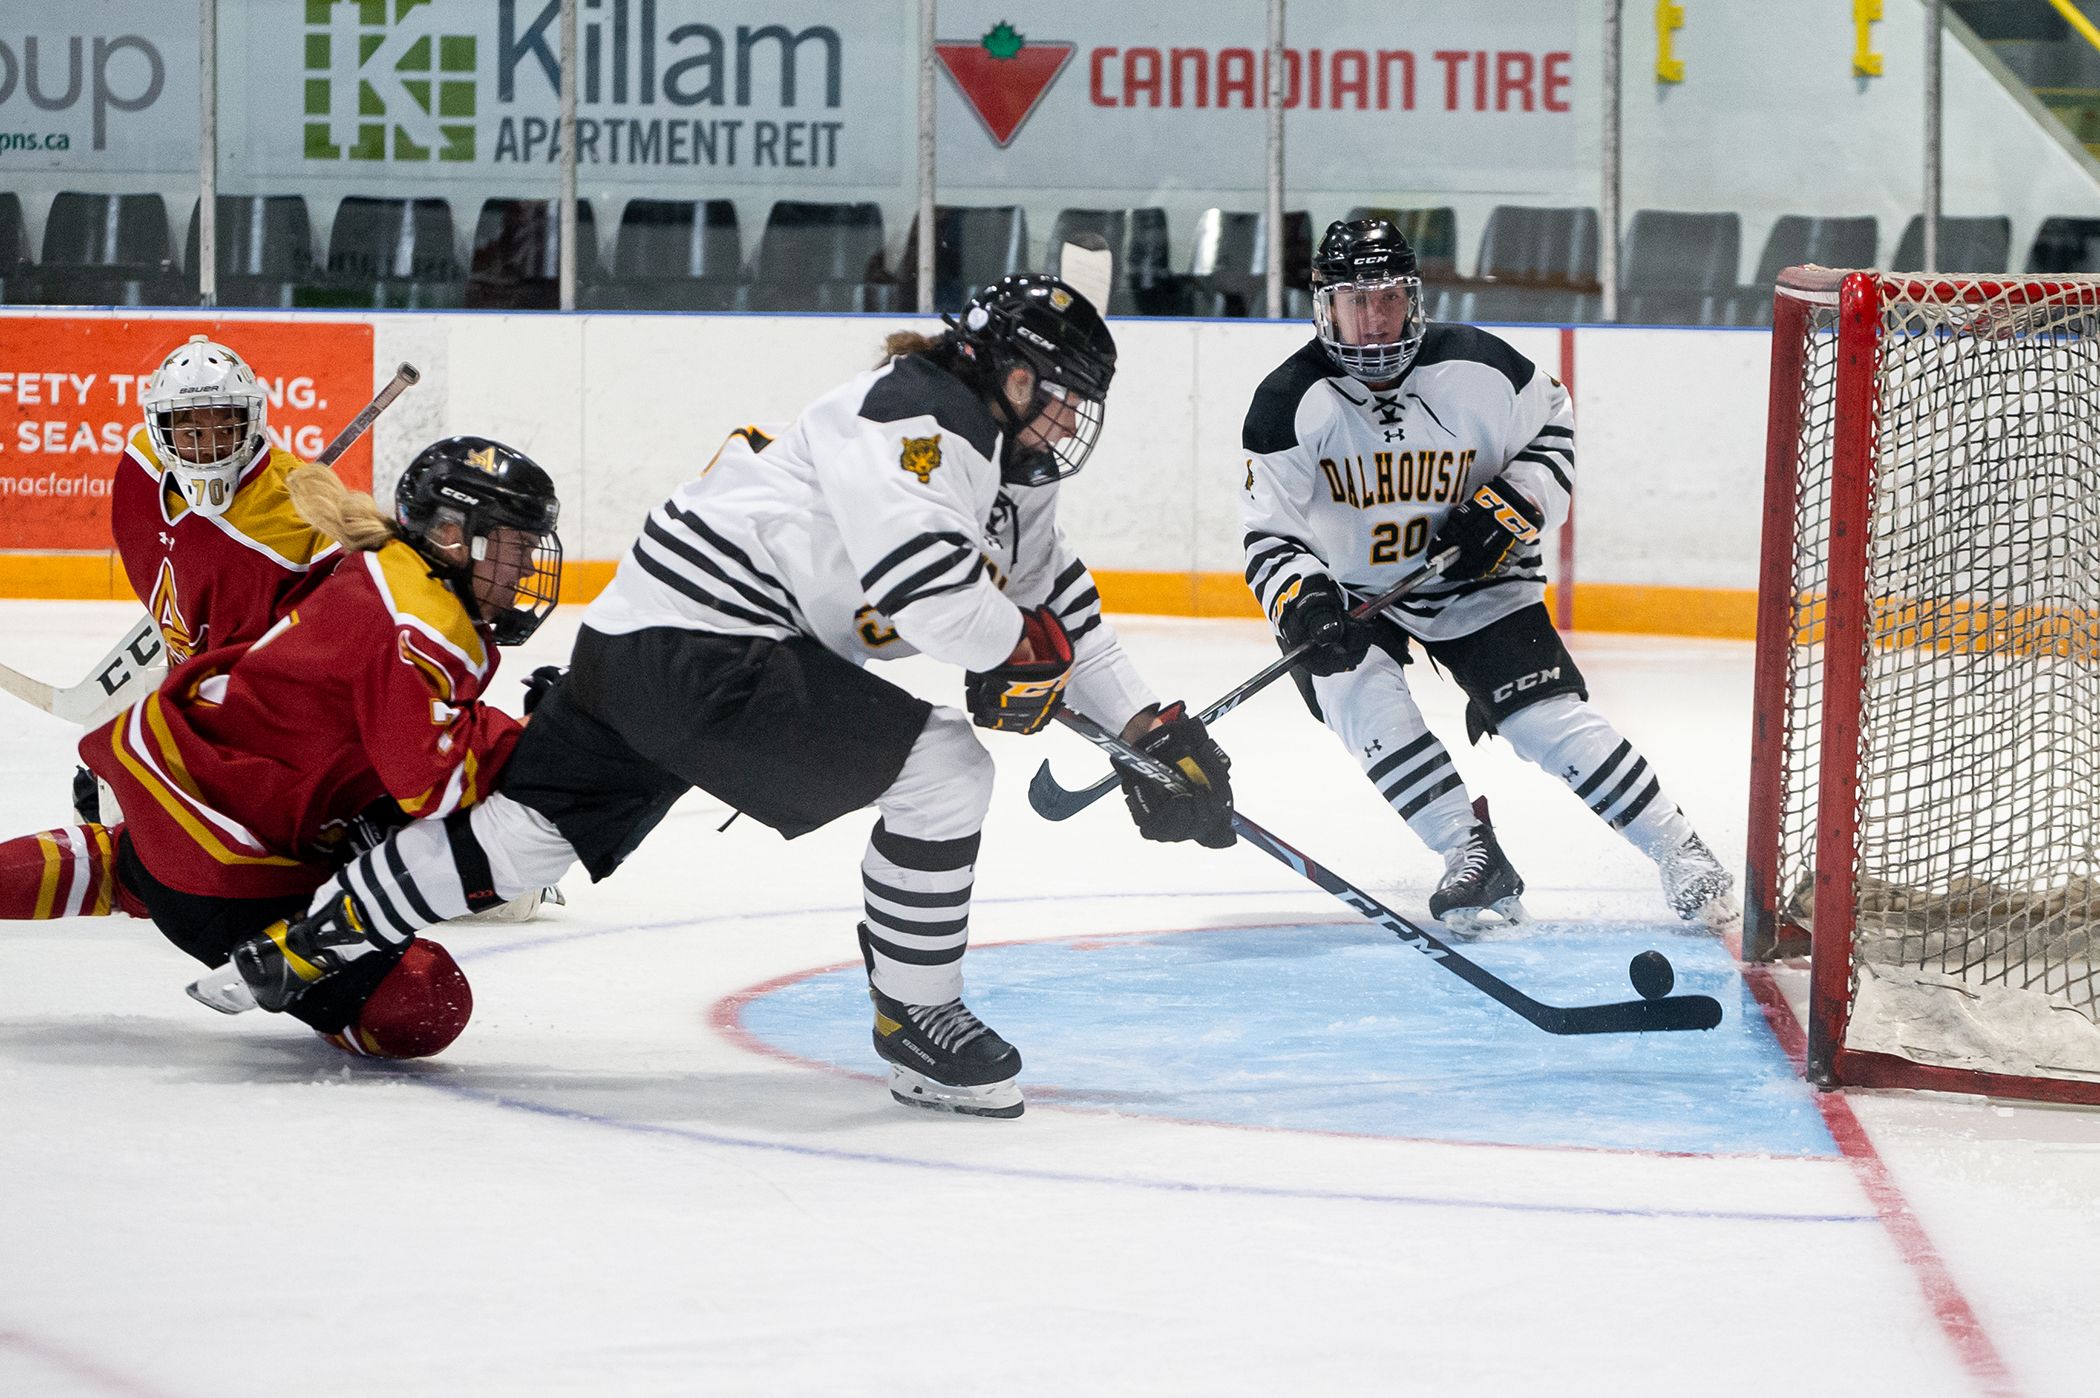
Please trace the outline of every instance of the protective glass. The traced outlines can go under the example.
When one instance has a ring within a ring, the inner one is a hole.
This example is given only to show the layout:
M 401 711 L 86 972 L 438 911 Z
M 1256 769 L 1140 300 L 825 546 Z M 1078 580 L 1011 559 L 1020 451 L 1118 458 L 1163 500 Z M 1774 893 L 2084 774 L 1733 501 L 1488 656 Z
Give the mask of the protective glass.
M 1371 382 L 1384 382 L 1398 377 L 1418 352 L 1424 332 L 1420 279 L 1412 275 L 1334 283 L 1314 289 L 1315 324 L 1318 337 L 1331 358 L 1352 377 Z

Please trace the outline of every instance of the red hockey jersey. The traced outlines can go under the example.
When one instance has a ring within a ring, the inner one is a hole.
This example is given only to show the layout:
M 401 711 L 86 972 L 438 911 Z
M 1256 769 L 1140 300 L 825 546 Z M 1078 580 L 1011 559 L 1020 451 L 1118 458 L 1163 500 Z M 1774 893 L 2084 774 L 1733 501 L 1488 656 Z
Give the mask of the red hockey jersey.
M 81 757 L 118 795 L 137 854 L 155 877 L 176 890 L 207 896 L 257 898 L 304 892 L 322 883 L 346 858 L 350 822 L 373 802 L 391 795 L 411 817 L 437 817 L 471 804 L 486 793 L 522 732 L 517 720 L 478 701 L 497 668 L 498 653 L 449 587 L 403 542 L 351 556 L 258 642 L 208 651 L 170 674 L 159 690 L 81 740 Z
M 225 514 L 210 518 L 191 510 L 165 473 L 142 426 L 118 461 L 111 492 L 111 531 L 130 584 L 159 627 L 171 667 L 207 650 L 253 642 L 336 566 L 341 550 L 296 513 L 285 487 L 285 478 L 301 461 L 290 452 L 273 448 L 250 463 Z

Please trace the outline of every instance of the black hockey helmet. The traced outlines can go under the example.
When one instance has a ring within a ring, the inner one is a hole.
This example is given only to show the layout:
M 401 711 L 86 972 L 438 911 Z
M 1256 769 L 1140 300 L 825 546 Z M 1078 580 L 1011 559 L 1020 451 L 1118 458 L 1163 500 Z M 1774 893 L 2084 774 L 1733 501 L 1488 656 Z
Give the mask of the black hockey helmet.
M 1081 468 L 1099 437 L 1105 415 L 1105 398 L 1115 370 L 1117 347 L 1097 308 L 1067 283 L 1043 273 L 1010 274 L 976 292 L 950 323 L 964 356 L 979 368 L 985 380 L 982 386 L 1005 428 L 1001 475 L 1009 485 L 1038 486 L 1073 475 Z M 1017 411 L 1005 396 L 1002 383 L 1016 364 L 1030 368 L 1035 379 L 1035 401 L 1024 411 Z
M 1330 224 L 1313 257 L 1311 268 L 1316 330 L 1323 348 L 1340 368 L 1359 380 L 1380 384 L 1398 378 L 1412 361 L 1421 344 L 1425 326 L 1416 254 L 1404 235 L 1388 220 L 1373 217 Z
M 558 594 L 562 549 L 556 530 L 560 506 L 549 474 L 523 453 L 491 439 L 457 435 L 425 446 L 404 470 L 395 488 L 395 517 L 399 533 L 453 589 L 472 614 L 488 623 L 496 645 L 516 645 L 528 638 L 549 614 Z M 444 523 L 457 523 L 469 557 L 462 563 L 432 538 Z

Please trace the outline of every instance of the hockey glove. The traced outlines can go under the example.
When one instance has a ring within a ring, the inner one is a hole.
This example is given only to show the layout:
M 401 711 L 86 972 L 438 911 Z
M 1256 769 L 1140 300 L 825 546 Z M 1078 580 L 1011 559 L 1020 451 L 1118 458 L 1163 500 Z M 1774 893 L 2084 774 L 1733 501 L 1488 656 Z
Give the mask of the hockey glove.
M 566 672 L 564 667 L 548 665 L 537 667 L 524 679 L 523 713 L 529 718 Z
M 1488 578 L 1501 568 L 1517 545 L 1537 540 L 1545 512 L 1512 486 L 1496 480 L 1479 487 L 1470 498 L 1451 511 L 1429 545 L 1432 554 L 1456 547 L 1458 554 L 1442 575 L 1447 582 Z
M 1193 791 L 1177 792 L 1121 763 L 1117 765 L 1130 813 L 1143 838 L 1163 842 L 1195 841 L 1209 848 L 1229 848 L 1237 839 L 1231 823 L 1233 809 L 1228 757 L 1209 736 L 1202 721 L 1186 713 L 1185 705 L 1178 701 L 1159 712 L 1160 724 L 1135 740 L 1135 746 L 1179 769 L 1189 780 Z
M 1060 704 L 1073 662 L 1072 644 L 1058 616 L 1046 606 L 1022 613 L 1023 627 L 1020 641 L 1005 663 L 990 672 L 968 672 L 965 685 L 967 703 L 973 722 L 982 727 L 1024 734 L 1037 733 L 1051 721 Z
M 1281 648 L 1288 653 L 1303 644 L 1308 647 L 1297 663 L 1312 675 L 1323 676 L 1354 670 L 1365 658 L 1371 639 L 1371 626 L 1349 617 L 1345 596 L 1331 576 L 1318 572 L 1292 582 L 1278 595 L 1272 613 Z

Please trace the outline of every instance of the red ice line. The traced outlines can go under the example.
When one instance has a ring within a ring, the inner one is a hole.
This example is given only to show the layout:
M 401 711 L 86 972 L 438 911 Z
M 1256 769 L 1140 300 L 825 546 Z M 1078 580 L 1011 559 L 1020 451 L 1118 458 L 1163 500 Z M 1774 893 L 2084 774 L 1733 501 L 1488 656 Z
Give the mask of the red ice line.
M 1917 1281 L 1938 1326 L 1968 1372 L 1989 1398 L 2018 1398 L 2021 1392 L 2004 1360 L 1841 1090 L 1814 1093 L 1825 1125 Z M 1769 965 L 1751 965 L 1743 973 L 1778 1042 L 1798 1070 L 1805 1066 L 1806 1040 L 1804 1029 L 1775 981 Z

